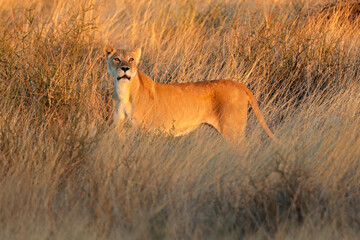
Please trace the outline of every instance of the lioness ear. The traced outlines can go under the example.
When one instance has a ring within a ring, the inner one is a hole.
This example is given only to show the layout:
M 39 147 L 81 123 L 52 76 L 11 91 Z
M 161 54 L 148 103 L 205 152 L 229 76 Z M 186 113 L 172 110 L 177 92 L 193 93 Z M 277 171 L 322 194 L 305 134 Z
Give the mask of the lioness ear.
M 113 56 L 116 52 L 116 49 L 112 48 L 114 47 L 109 46 L 105 46 L 103 50 L 103 52 L 106 57 L 106 59 L 108 59 Z
M 133 53 L 137 63 L 138 63 L 141 55 L 141 48 L 137 48 Z

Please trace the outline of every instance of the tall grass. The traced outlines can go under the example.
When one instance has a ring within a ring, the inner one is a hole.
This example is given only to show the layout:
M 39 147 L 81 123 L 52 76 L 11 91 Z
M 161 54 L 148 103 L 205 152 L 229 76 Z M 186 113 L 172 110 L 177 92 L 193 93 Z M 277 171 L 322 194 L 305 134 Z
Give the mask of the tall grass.
M 326 15 L 315 12 L 324 1 L 303 2 L 299 1 L 174 1 L 170 0 L 132 1 L 18 1 L 2 0 L 0 16 L 0 239 L 268 239 L 353 239 L 359 237 L 360 217 L 360 110 L 359 85 L 360 34 L 358 20 L 348 17 L 351 8 L 343 8 Z M 142 47 L 143 56 L 139 67 L 157 82 L 176 83 L 215 79 L 232 79 L 246 84 L 255 94 L 265 119 L 283 143 L 281 147 L 270 141 L 251 113 L 246 131 L 247 138 L 237 146 L 231 145 L 212 129 L 205 126 L 187 136 L 176 138 L 155 133 L 144 134 L 136 129 L 127 129 L 119 133 L 111 125 L 111 104 L 112 82 L 108 75 L 102 53 L 104 45 L 128 48 Z

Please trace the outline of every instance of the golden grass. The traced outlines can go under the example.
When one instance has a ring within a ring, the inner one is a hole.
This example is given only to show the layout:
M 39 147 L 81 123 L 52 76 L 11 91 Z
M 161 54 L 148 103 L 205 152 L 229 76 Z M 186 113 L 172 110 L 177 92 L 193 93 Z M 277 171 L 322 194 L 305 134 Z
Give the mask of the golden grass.
M 347 17 L 347 10 L 337 11 L 331 16 L 316 16 L 316 6 L 326 1 L 313 1 L 308 4 L 297 1 L 188 1 L 157 0 L 147 1 L 88 1 L 76 2 L 63 0 L 45 1 L 17 1 L 3 0 L 1 4 L 0 37 L 0 239 L 268 239 L 353 239 L 359 237 L 360 217 L 360 99 L 359 95 L 360 23 Z M 283 143 L 280 147 L 269 140 L 254 116 L 250 114 L 246 140 L 238 146 L 232 146 L 210 128 L 204 127 L 187 136 L 175 138 L 151 132 L 145 136 L 136 129 L 128 129 L 118 135 L 110 125 L 112 83 L 107 73 L 101 49 L 107 44 L 127 48 L 142 47 L 144 53 L 139 67 L 158 82 L 185 82 L 209 79 L 232 79 L 247 84 L 256 96 L 265 119 Z

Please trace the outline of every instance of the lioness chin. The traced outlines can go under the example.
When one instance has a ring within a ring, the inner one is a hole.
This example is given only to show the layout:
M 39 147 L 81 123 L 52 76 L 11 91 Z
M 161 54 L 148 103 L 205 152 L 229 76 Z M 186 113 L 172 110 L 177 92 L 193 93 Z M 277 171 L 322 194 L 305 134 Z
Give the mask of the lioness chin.
M 122 126 L 123 121 L 127 120 L 136 125 L 144 127 L 148 129 L 161 129 L 176 136 L 182 135 L 188 133 L 203 124 L 208 124 L 212 126 L 232 142 L 236 142 L 243 136 L 247 120 L 247 114 L 248 104 L 249 102 L 256 116 L 267 133 L 271 138 L 275 139 L 274 135 L 268 127 L 260 111 L 253 95 L 247 87 L 237 82 L 228 80 L 219 80 L 194 83 L 172 84 L 164 84 L 156 83 L 148 76 L 137 68 L 141 54 L 141 48 L 134 51 L 118 50 L 107 45 L 103 50 L 107 60 L 107 68 L 114 81 L 114 85 L 113 98 L 115 103 L 113 114 L 113 121 L 116 126 Z

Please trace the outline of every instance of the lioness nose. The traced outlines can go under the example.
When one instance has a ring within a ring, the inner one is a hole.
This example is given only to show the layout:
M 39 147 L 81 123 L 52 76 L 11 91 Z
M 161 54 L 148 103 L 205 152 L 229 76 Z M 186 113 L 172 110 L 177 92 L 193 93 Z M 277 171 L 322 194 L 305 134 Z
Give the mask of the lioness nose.
M 131 68 L 127 67 L 121 67 L 121 69 L 125 72 L 129 70 Z

